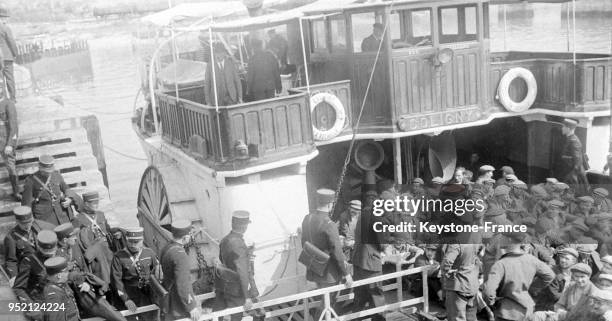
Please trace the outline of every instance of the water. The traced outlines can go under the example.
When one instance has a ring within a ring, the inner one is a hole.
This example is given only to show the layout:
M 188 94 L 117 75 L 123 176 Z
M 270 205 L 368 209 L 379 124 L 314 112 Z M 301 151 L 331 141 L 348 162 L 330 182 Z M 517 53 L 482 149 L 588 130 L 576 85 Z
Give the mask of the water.
M 92 66 L 92 75 L 79 82 L 65 84 L 47 93 L 62 95 L 66 104 L 75 105 L 94 113 L 100 122 L 104 144 L 110 191 L 117 215 L 115 219 L 123 226 L 137 224 L 136 215 L 136 199 L 141 176 L 147 165 L 144 154 L 132 129 L 130 120 L 134 98 L 139 87 L 139 78 L 137 72 L 137 60 L 132 51 L 131 34 L 136 28 L 134 21 L 114 21 L 109 29 L 109 22 L 99 23 L 100 26 L 88 26 L 87 34 L 81 32 L 65 31 L 64 36 L 86 37 L 90 43 Z M 497 8 L 491 7 L 491 51 L 516 50 L 549 51 L 567 51 L 567 38 L 566 21 L 560 4 L 539 4 L 528 6 L 529 10 L 516 10 L 516 6 L 507 12 L 506 39 L 504 44 L 504 24 Z M 578 12 L 576 24 L 576 51 L 583 52 L 610 53 L 610 33 L 612 29 L 612 11 L 604 12 L 586 13 Z M 582 2 L 578 1 L 577 6 L 580 11 Z

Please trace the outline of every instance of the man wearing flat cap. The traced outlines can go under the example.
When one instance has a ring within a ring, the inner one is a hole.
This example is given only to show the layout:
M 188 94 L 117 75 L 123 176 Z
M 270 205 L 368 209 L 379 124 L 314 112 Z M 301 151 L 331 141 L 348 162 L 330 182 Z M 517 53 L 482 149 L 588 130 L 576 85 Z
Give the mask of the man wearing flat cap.
M 579 255 L 577 250 L 568 247 L 558 250 L 557 253 L 558 263 L 553 266 L 553 271 L 556 275 L 554 280 L 547 286 L 543 287 L 537 287 L 536 283 L 540 284 L 542 282 L 539 279 L 535 281 L 529 291 L 536 302 L 536 311 L 554 311 L 554 305 L 559 299 L 566 288 L 568 288 L 571 283 L 571 273 L 570 268 L 577 263 Z M 541 291 L 534 289 L 534 287 L 541 288 Z
M 24 184 L 24 189 L 22 201 L 22 205 L 31 207 L 34 217 L 48 222 L 57 226 L 64 223 L 70 222 L 73 218 L 70 214 L 70 206 L 73 202 L 72 198 L 66 196 L 70 190 L 59 172 L 55 170 L 54 164 L 55 160 L 51 155 L 41 155 L 39 158 L 39 170 L 35 173 L 27 177 Z
M 113 256 L 110 246 L 109 240 L 110 236 L 110 227 L 103 212 L 98 210 L 99 200 L 99 195 L 97 191 L 87 191 L 82 194 L 83 205 L 80 209 L 80 214 L 72 224 L 80 228 L 78 236 L 80 244 L 84 251 L 86 259 L 93 273 L 102 279 L 106 282 L 110 283 L 110 266 Z
M 127 246 L 115 253 L 111 266 L 111 282 L 116 290 L 125 307 L 131 311 L 136 311 L 137 306 L 152 305 L 149 278 L 152 274 L 154 275 L 159 267 L 159 263 L 155 253 L 152 249 L 145 247 L 143 243 L 143 227 L 134 227 L 125 229 L 125 235 L 127 242 Z
M 572 119 L 565 119 L 563 122 L 562 132 L 565 137 L 565 142 L 561 154 L 561 167 L 562 169 L 558 176 L 564 182 L 574 187 L 577 195 L 584 195 L 588 193 L 589 189 L 589 184 L 586 176 L 585 167 L 585 162 L 582 142 L 579 139 L 574 132 L 578 124 L 578 122 Z
M 5 270 L 11 280 L 11 286 L 17 274 L 18 264 L 24 256 L 30 253 L 35 253 L 36 238 L 39 232 L 45 229 L 49 230 L 53 229 L 53 225 L 44 221 L 34 219 L 30 208 L 25 206 L 18 206 L 13 209 L 13 213 L 17 224 L 7 234 L 4 240 Z
M 612 201 L 608 196 L 608 191 L 604 188 L 599 187 L 594 189 L 592 193 L 592 196 L 594 200 L 593 208 L 595 213 L 607 213 L 612 212 Z
M 163 273 L 163 280 L 162 285 L 169 293 L 169 304 L 168 311 L 165 311 L 165 320 L 174 320 L 180 318 L 190 317 L 194 321 L 199 319 L 201 312 L 201 308 L 194 295 L 190 270 L 191 261 L 185 251 L 184 246 L 191 241 L 191 237 L 190 232 L 192 228 L 191 222 L 183 219 L 171 222 L 172 240 L 161 250 L 160 261 Z
M 238 306 L 244 306 L 245 310 L 249 310 L 259 294 L 252 277 L 253 273 L 250 262 L 249 254 L 249 250 L 243 238 L 248 226 L 251 223 L 249 211 L 237 210 L 232 213 L 232 227 L 230 233 L 221 240 L 219 247 L 219 259 L 224 269 L 229 269 L 226 277 L 218 277 L 215 281 L 216 293 L 214 310 L 217 311 Z M 241 320 L 243 314 L 235 314 L 231 316 L 231 321 Z
M 592 269 L 587 264 L 581 263 L 577 263 L 570 268 L 572 282 L 562 294 L 559 300 L 555 305 L 555 312 L 559 320 L 575 320 L 573 319 L 567 319 L 567 316 L 571 314 L 581 306 L 588 304 L 588 296 L 597 288 L 590 280 L 592 273 Z
M 317 206 L 316 210 L 305 217 L 302 223 L 301 243 L 303 248 L 306 241 L 310 243 L 320 250 L 329 253 L 330 258 L 322 275 L 318 274 L 313 270 L 307 267 L 306 279 L 317 284 L 318 288 L 328 287 L 338 284 L 344 276 L 348 287 L 352 282 L 352 278 L 348 271 L 346 263 L 346 259 L 343 253 L 337 227 L 329 218 L 330 213 L 335 194 L 333 190 L 321 188 L 317 192 Z M 335 301 L 335 295 L 332 295 L 332 301 Z
M 41 302 L 45 299 L 43 291 L 47 275 L 43 262 L 49 258 L 55 256 L 57 249 L 57 238 L 55 232 L 48 230 L 42 230 L 37 234 L 36 253 L 30 253 L 21 260 L 18 267 L 18 273 L 13 286 L 15 294 L 21 302 Z
M 60 256 L 55 256 L 44 261 L 44 268 L 45 266 L 48 281 L 44 287 L 44 292 L 45 303 L 64 307 L 60 309 L 49 309 L 43 312 L 45 321 L 76 321 L 80 320 L 78 307 L 76 302 L 75 295 L 70 287 L 67 283 L 69 274 L 68 263 L 64 257 Z
M 233 58 L 228 53 L 223 44 L 219 43 L 215 43 L 213 47 L 214 62 L 208 64 L 205 77 L 204 88 L 206 104 L 212 106 L 226 106 L 241 103 L 243 98 L 242 86 L 238 72 L 238 68 L 234 62 Z M 213 59 L 208 60 L 213 62 Z M 214 65 L 214 74 L 213 72 Z
M 528 292 L 532 282 L 536 276 L 540 278 L 545 286 L 551 283 L 555 276 L 554 272 L 547 264 L 528 254 L 524 253 L 522 246 L 526 239 L 526 234 L 513 232 L 504 235 L 505 238 L 502 247 L 506 253 L 502 255 L 501 259 L 493 265 L 485 282 L 484 286 L 483 295 L 486 303 L 491 306 L 498 302 L 497 308 L 495 311 L 496 320 L 523 320 L 531 316 L 534 312 L 535 302 Z

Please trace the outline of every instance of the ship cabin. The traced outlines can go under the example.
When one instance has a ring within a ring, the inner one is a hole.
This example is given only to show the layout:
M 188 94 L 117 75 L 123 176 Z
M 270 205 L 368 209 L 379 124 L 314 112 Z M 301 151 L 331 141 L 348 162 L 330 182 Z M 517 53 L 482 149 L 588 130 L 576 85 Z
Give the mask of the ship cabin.
M 434 1 L 414 0 L 365 3 L 345 0 L 332 2 L 320 1 L 287 11 L 233 21 L 221 21 L 200 29 L 200 38 L 228 39 L 225 45 L 243 48 L 234 52 L 236 59 L 246 69 L 248 60 L 247 39 L 256 35 L 265 39 L 264 32 L 275 27 L 288 39 L 290 62 L 296 65 L 296 72 L 284 78 L 284 94 L 275 98 L 222 107 L 204 105 L 202 84 L 157 91 L 155 104 L 160 106 L 161 132 L 165 139 L 182 148 L 208 166 L 218 170 L 242 168 L 312 155 L 318 146 L 351 140 L 354 130 L 357 139 L 396 139 L 424 134 L 434 135 L 448 130 L 486 125 L 498 118 L 520 116 L 524 119 L 553 122 L 565 117 L 584 118 L 584 128 L 589 128 L 594 119 L 608 114 L 610 102 L 610 55 L 569 52 L 489 52 L 489 10 L 497 5 L 518 2 L 506 0 L 442 0 Z M 181 57 L 207 61 L 206 41 L 202 41 L 205 55 L 181 53 Z M 586 131 L 578 130 L 588 147 Z M 501 80 L 510 71 L 509 79 Z

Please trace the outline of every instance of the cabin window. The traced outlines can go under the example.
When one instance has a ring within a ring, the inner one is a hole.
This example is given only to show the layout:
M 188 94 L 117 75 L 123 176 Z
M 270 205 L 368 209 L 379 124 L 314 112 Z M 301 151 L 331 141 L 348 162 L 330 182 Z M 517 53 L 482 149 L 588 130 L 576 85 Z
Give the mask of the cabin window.
M 344 17 L 335 17 L 330 19 L 331 35 L 331 40 L 332 52 L 343 52 L 347 49 L 346 29 L 346 25 Z
M 390 34 L 392 41 L 397 42 L 395 41 L 400 41 L 403 39 L 402 34 L 403 34 L 401 16 L 400 18 L 400 13 L 396 12 L 393 12 L 389 17 L 389 28 Z
M 354 52 L 377 51 L 377 46 L 375 46 L 377 38 L 373 36 L 373 25 L 377 22 L 375 12 L 368 12 L 364 13 L 360 13 L 351 15 L 352 25 L 352 38 L 353 42 Z
M 466 35 L 476 35 L 477 33 L 477 24 L 476 7 L 467 7 L 463 10 L 465 10 L 465 31 Z
M 469 41 L 473 41 L 477 40 L 478 20 L 477 9 L 475 5 L 470 5 L 468 6 L 440 8 L 438 12 L 439 16 L 440 43 L 462 42 Z
M 325 26 L 325 22 L 322 18 L 321 20 L 312 20 L 311 25 L 312 33 L 311 31 L 312 39 L 312 44 L 313 52 L 323 52 L 327 51 L 326 34 Z
M 458 12 L 457 8 L 446 8 L 441 10 L 440 18 L 442 26 L 441 31 L 443 36 L 452 35 L 459 35 L 458 24 Z
M 431 19 L 431 11 L 428 9 L 418 9 L 416 10 L 403 10 L 393 14 L 392 16 L 396 15 L 401 18 L 401 28 L 397 28 L 401 30 L 401 35 L 398 37 L 393 37 L 393 49 L 428 46 L 432 46 L 431 39 L 432 30 Z
M 411 17 L 412 37 L 414 38 L 431 37 L 431 17 L 430 10 L 428 9 L 426 10 L 416 10 L 411 12 Z

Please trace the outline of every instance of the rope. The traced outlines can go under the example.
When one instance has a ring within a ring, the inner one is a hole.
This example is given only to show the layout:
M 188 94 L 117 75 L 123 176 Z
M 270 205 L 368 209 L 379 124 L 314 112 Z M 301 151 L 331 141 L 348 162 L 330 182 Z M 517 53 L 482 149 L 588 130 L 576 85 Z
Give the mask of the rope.
M 119 151 L 113 148 L 106 145 L 103 145 L 105 149 L 106 149 L 119 155 L 129 159 L 140 161 L 146 161 L 149 160 L 145 158 L 141 158 L 129 155 Z
M 381 41 L 380 41 L 368 82 L 364 95 L 358 116 L 355 124 L 353 128 L 353 131 L 349 147 L 344 163 L 336 190 L 330 213 L 334 213 L 335 207 L 336 207 L 341 188 L 344 181 L 349 163 L 350 163 L 352 151 L 356 140 L 356 137 L 365 105 L 367 97 L 369 93 L 378 61 L 389 24 L 389 19 L 386 20 L 384 28 Z M 396 0 L 392 0 L 389 10 L 393 10 L 392 9 Z
M 93 110 L 81 107 L 77 104 L 71 101 L 72 100 L 66 100 L 62 95 L 62 99 L 63 103 L 71 106 L 77 109 L 90 113 L 94 114 L 107 115 L 122 115 L 133 114 L 133 112 L 111 112 L 93 111 Z M 58 95 L 61 93 L 57 91 L 44 91 L 43 94 L 47 96 L 54 95 Z

